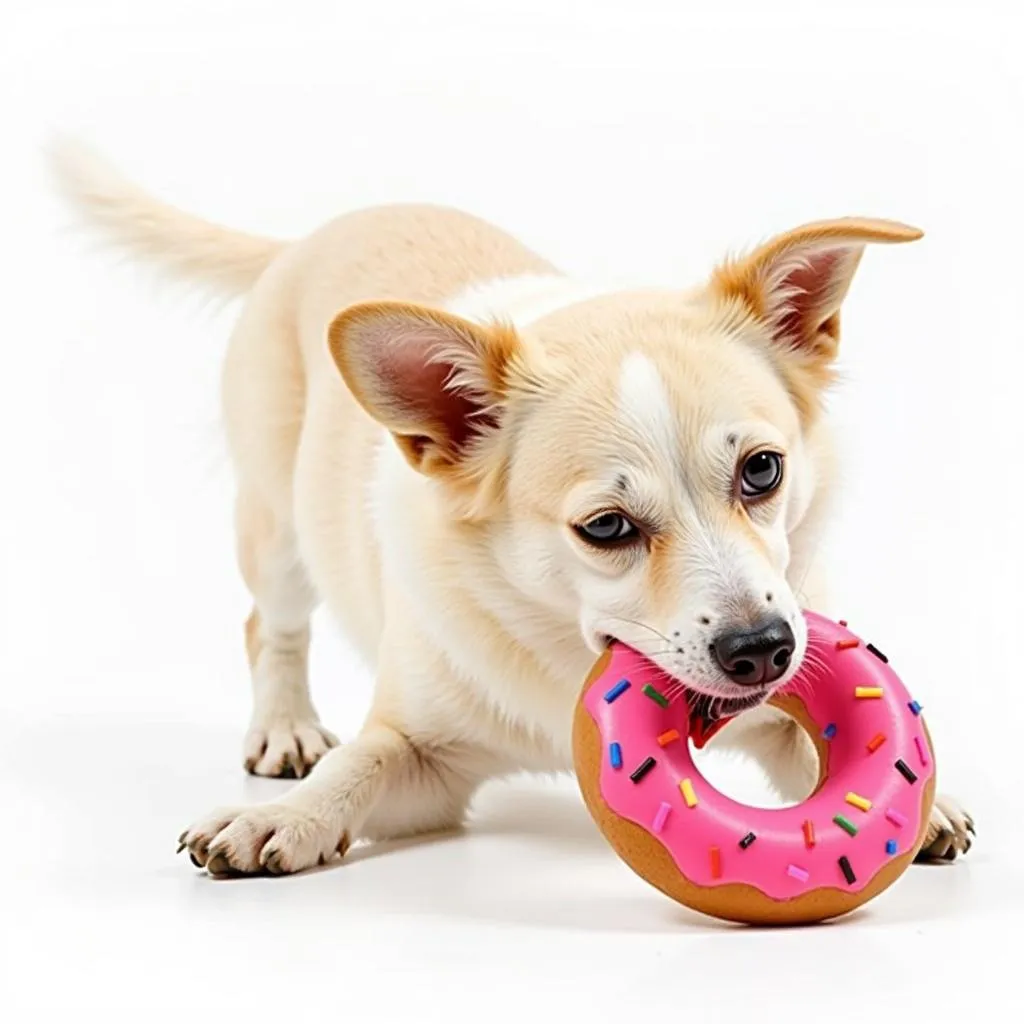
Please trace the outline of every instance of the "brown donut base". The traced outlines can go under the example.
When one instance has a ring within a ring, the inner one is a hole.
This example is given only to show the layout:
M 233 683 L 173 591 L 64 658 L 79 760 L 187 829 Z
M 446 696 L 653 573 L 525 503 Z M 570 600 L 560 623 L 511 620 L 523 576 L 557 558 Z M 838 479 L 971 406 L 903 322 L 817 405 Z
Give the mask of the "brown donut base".
M 603 751 L 599 730 L 580 699 L 576 705 L 573 729 L 573 751 L 577 780 L 587 809 L 616 853 L 640 877 L 672 899 L 704 914 L 733 922 L 766 925 L 787 925 L 819 922 L 851 912 L 891 886 L 910 865 L 924 842 L 934 797 L 935 773 L 922 789 L 920 830 L 911 851 L 892 859 L 862 890 L 854 892 L 833 888 L 819 888 L 788 900 L 771 899 L 749 884 L 731 883 L 713 887 L 698 886 L 684 877 L 661 842 L 638 825 L 619 816 L 607 806 L 601 794 L 599 782 Z M 807 732 L 818 748 L 820 771 L 816 791 L 828 775 L 828 749 L 801 701 L 789 695 L 770 702 L 793 717 Z M 605 652 L 591 671 L 582 692 L 603 672 L 611 653 Z M 925 726 L 925 734 L 931 750 L 931 741 Z

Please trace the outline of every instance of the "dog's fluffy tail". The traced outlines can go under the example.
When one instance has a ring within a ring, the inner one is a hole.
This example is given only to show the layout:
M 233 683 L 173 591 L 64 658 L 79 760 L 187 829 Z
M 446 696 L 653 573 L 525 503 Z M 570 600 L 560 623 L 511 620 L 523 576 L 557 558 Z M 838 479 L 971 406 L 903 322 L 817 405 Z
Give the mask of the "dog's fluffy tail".
M 231 230 L 187 213 L 153 197 L 122 176 L 93 151 L 70 139 L 58 138 L 49 145 L 47 155 L 58 189 L 87 224 L 128 254 L 152 262 L 168 274 L 194 284 L 201 284 L 223 294 L 238 295 L 248 290 L 287 243 Z

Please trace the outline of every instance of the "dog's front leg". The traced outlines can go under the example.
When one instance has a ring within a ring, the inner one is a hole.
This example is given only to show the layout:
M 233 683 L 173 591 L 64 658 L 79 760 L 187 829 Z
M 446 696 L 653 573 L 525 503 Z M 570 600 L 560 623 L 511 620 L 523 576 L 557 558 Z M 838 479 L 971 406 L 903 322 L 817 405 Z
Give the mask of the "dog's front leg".
M 231 808 L 215 812 L 185 832 L 179 839 L 196 864 L 215 876 L 264 873 L 287 874 L 322 864 L 337 854 L 344 854 L 353 840 L 362 836 L 377 840 L 453 827 L 460 823 L 471 795 L 481 777 L 470 764 L 450 753 L 414 744 L 401 730 L 372 719 L 352 743 L 336 748 L 323 757 L 310 775 L 277 801 L 248 808 Z
M 377 800 L 389 774 L 402 773 L 402 762 L 411 756 L 408 740 L 388 725 L 368 724 L 354 742 L 333 750 L 323 757 L 310 775 L 277 801 L 246 808 L 226 808 L 215 812 L 185 832 L 180 840 L 198 866 L 205 867 L 212 875 L 267 873 L 279 874 L 296 872 L 323 863 L 338 853 L 343 855 Z

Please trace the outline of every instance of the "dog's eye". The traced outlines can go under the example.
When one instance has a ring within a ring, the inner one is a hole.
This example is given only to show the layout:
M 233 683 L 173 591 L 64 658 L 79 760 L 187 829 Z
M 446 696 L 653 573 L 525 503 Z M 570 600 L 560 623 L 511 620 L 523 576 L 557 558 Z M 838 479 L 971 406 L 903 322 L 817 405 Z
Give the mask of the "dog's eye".
M 753 454 L 747 458 L 742 467 L 740 483 L 741 494 L 745 498 L 755 498 L 763 496 L 775 490 L 781 481 L 783 464 L 782 455 L 771 451 L 761 451 Z
M 625 516 L 620 513 L 605 513 L 575 527 L 576 531 L 586 540 L 595 545 L 606 546 L 623 543 L 632 540 L 638 536 L 639 531 L 635 524 Z

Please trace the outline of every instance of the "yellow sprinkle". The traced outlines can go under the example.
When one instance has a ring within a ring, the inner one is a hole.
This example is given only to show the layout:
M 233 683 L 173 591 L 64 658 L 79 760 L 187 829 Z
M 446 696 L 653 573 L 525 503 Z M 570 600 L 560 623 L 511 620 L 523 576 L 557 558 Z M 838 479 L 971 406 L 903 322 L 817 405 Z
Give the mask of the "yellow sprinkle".
M 871 801 L 853 792 L 848 792 L 845 797 L 846 802 L 866 812 L 872 807 Z
M 859 686 L 855 688 L 855 698 L 880 698 L 883 694 L 883 687 L 869 687 Z
M 679 785 L 680 790 L 688 807 L 691 808 L 697 806 L 698 802 L 691 780 L 688 778 L 681 781 Z

